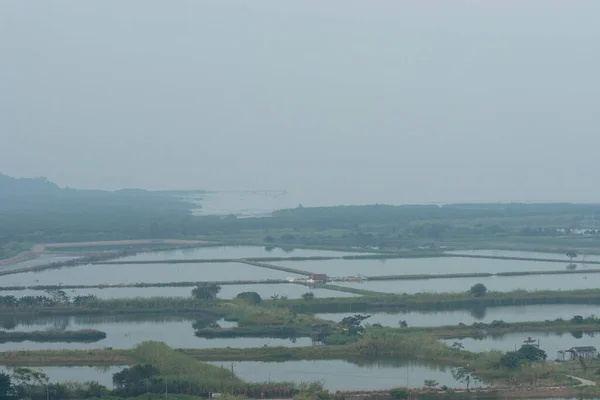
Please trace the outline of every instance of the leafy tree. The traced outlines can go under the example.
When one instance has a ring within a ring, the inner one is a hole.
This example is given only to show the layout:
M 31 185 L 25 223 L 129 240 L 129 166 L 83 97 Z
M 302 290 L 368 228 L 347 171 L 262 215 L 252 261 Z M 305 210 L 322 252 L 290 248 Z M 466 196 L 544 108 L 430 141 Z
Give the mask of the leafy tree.
M 474 375 L 474 369 L 468 366 L 464 367 L 459 367 L 452 370 L 452 375 L 457 381 L 464 382 L 466 386 L 467 391 L 469 391 L 470 383 L 479 381 L 478 377 Z
M 192 327 L 196 330 L 209 328 L 213 329 L 217 329 L 221 327 L 217 322 L 215 319 L 198 319 L 193 322 Z
M 362 326 L 362 322 L 367 319 L 371 317 L 371 315 L 366 315 L 356 314 L 356 315 L 343 318 L 339 325 L 345 333 L 346 333 L 350 336 L 358 336 L 362 335 L 364 331 L 364 327 Z
M 440 384 L 437 381 L 433 380 L 425 380 L 424 382 L 424 386 L 430 389 L 432 389 L 438 386 Z
M 153 379 L 158 373 L 157 369 L 150 365 L 136 365 L 130 368 L 126 368 L 119 372 L 113 374 L 113 384 L 118 390 L 128 395 L 138 395 L 148 391 L 148 386 L 154 382 Z
M 205 284 L 200 284 L 192 290 L 192 297 L 199 300 L 212 301 L 216 300 L 217 296 L 221 289 L 221 285 L 213 284 L 203 283 Z
M 502 355 L 500 360 L 500 364 L 505 367 L 510 368 L 516 368 L 519 364 L 520 359 L 518 353 L 515 351 L 509 351 Z
M 484 284 L 480 283 L 478 283 L 474 285 L 469 289 L 468 293 L 476 297 L 482 297 L 486 294 L 487 290 L 487 288 Z
M 49 289 L 44 292 L 56 303 L 59 303 L 66 304 L 70 302 L 70 298 L 67 295 L 65 291 L 57 289 Z
M 81 295 L 75 296 L 72 300 L 72 304 L 78 306 L 86 305 L 87 304 L 97 299 L 98 298 L 94 295 L 89 294 L 91 295 Z
M 403 328 L 409 327 L 408 326 L 408 325 L 406 321 L 404 320 L 400 320 L 399 322 L 399 326 Z
M 521 348 L 517 352 L 519 359 L 537 362 L 538 361 L 542 361 L 546 359 L 547 355 L 545 351 L 533 345 L 526 345 L 526 344 L 521 346 Z
M 242 293 L 237 294 L 236 299 L 242 300 L 249 304 L 253 305 L 258 304 L 262 302 L 262 298 L 261 297 L 258 293 L 254 292 L 242 292 Z
M 312 292 L 307 292 L 303 294 L 302 295 L 301 297 L 305 300 L 313 300 L 315 298 L 315 294 Z
M 14 385 L 17 399 L 32 397 L 37 393 L 45 392 L 45 389 L 49 382 L 49 379 L 47 375 L 41 371 L 23 367 L 18 367 L 13 372 L 12 378 L 15 382 Z
M 106 387 L 95 381 L 88 381 L 83 384 L 80 395 L 85 398 L 100 398 L 108 394 L 108 390 Z
M 573 258 L 575 258 L 579 255 L 577 253 L 573 251 L 570 251 L 566 253 L 566 256 L 569 257 L 571 262 L 573 261 Z
M 11 380 L 11 376 L 9 374 L 2 372 L 0 372 L 0 399 L 4 400 L 5 399 L 12 399 L 13 397 L 13 388 Z
M 410 394 L 407 389 L 401 388 L 395 388 L 394 390 L 393 388 L 390 392 L 391 397 L 395 399 L 408 399 Z
M 572 323 L 577 324 L 582 324 L 584 323 L 584 319 L 583 316 L 579 315 L 575 315 L 571 320 Z
M 452 349 L 455 350 L 461 350 L 465 347 L 464 346 L 462 342 L 455 341 L 451 346 Z

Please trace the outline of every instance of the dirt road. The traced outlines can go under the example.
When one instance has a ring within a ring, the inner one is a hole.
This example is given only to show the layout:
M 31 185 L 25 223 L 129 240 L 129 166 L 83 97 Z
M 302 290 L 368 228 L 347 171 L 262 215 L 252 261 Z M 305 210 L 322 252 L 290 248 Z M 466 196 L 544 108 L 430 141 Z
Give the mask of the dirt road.
M 595 386 L 597 385 L 596 382 L 592 381 L 582 378 L 570 375 L 565 375 L 580 382 L 580 385 L 576 385 L 579 386 Z

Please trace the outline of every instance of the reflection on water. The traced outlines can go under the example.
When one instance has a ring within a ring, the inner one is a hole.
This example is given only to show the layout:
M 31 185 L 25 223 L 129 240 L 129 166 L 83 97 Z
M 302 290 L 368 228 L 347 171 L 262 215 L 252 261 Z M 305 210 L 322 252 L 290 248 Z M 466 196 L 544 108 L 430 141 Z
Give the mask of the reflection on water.
M 506 322 L 519 322 L 553 320 L 557 318 L 569 319 L 576 315 L 588 316 L 600 314 L 600 306 L 580 304 L 575 305 L 565 304 L 557 305 L 536 305 L 501 307 L 478 308 L 474 310 L 464 310 L 466 309 L 439 311 L 410 311 L 376 312 L 372 313 L 362 312 L 360 313 L 372 315 L 366 322 L 373 324 L 377 323 L 385 326 L 398 327 L 400 320 L 405 320 L 409 326 L 432 326 L 455 325 L 461 322 L 469 325 L 475 322 L 489 323 L 495 320 L 502 320 Z M 338 322 L 347 317 L 357 313 L 319 313 L 316 317 Z
M 71 330 L 90 329 L 96 329 L 107 333 L 107 338 L 91 343 L 43 343 L 26 341 L 15 343 L 0 343 L 0 351 L 57 349 L 92 349 L 110 347 L 117 349 L 125 349 L 132 348 L 144 341 L 162 341 L 174 348 L 242 348 L 272 346 L 310 346 L 313 342 L 308 338 L 299 338 L 293 341 L 289 339 L 267 338 L 221 338 L 209 339 L 196 337 L 193 325 L 197 320 L 205 317 L 174 317 L 136 316 L 128 315 L 124 316 L 94 317 L 48 317 L 40 319 L 16 319 L 11 321 L 16 331 L 29 331 L 53 329 L 67 329 Z M 215 322 L 222 327 L 236 327 L 236 323 L 229 322 L 221 319 Z
M 331 390 L 371 390 L 386 389 L 403 386 L 414 387 L 422 387 L 425 379 L 437 380 L 441 385 L 446 385 L 450 387 L 465 387 L 464 383 L 456 381 L 453 377 L 451 368 L 428 363 L 405 361 L 390 362 L 386 361 L 364 362 L 357 364 L 341 360 L 320 360 L 314 361 L 301 360 L 297 361 L 273 362 L 213 362 L 214 365 L 232 366 L 236 375 L 245 380 L 253 382 L 283 381 L 294 382 L 306 382 L 323 381 L 325 388 Z
M 517 332 L 494 336 L 489 336 L 479 339 L 471 338 L 442 340 L 450 346 L 455 342 L 460 342 L 465 350 L 479 352 L 492 350 L 509 351 L 517 350 L 524 342 L 530 338 L 537 344 L 539 339 L 540 348 L 546 352 L 549 360 L 553 360 L 557 358 L 557 352 L 577 346 L 593 346 L 600 349 L 600 334 L 591 332 L 572 331 L 574 332 L 557 333 L 545 332 Z

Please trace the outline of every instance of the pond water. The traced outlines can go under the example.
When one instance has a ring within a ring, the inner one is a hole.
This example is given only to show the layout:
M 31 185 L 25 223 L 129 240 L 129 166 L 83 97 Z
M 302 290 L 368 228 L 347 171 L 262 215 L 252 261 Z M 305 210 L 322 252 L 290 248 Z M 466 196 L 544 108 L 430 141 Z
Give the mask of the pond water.
M 525 340 L 531 338 L 537 341 L 539 339 L 540 348 L 546 352 L 549 360 L 553 360 L 557 358 L 557 352 L 577 346 L 593 346 L 600 350 L 600 334 L 591 332 L 587 333 L 578 332 L 574 331 L 573 333 L 555 333 L 525 332 L 511 333 L 499 336 L 489 336 L 482 339 L 469 338 L 441 340 L 451 346 L 455 342 L 461 342 L 465 350 L 476 352 L 480 352 L 492 350 L 509 351 L 518 350 Z
M 435 257 L 429 258 L 380 259 L 374 260 L 350 260 L 342 259 L 319 261 L 306 261 L 300 262 L 288 261 L 276 262 L 277 265 L 311 271 L 315 273 L 325 273 L 331 276 L 354 276 L 359 275 L 372 276 L 430 274 L 471 273 L 491 273 L 521 271 L 551 271 L 564 270 L 569 263 L 567 259 L 564 264 L 554 262 L 467 258 L 453 257 Z M 579 267 L 591 269 L 599 266 L 587 265 Z
M 231 299 L 235 297 L 240 293 L 246 291 L 257 292 L 263 299 L 267 299 L 274 295 L 286 295 L 291 299 L 300 298 L 302 294 L 311 291 L 314 293 L 316 298 L 343 297 L 354 297 L 359 295 L 350 293 L 318 288 L 311 288 L 298 284 L 289 283 L 285 284 L 264 284 L 242 285 L 222 285 L 218 297 L 222 299 Z M 129 288 L 109 287 L 111 288 L 93 289 L 69 289 L 65 290 L 66 294 L 71 297 L 79 295 L 94 295 L 100 299 L 119 298 L 154 297 L 190 297 L 193 287 L 169 287 Z M 12 295 L 16 297 L 45 295 L 44 291 L 38 290 L 22 290 L 20 291 L 0 291 L 0 296 L 5 296 Z
M 469 325 L 475 322 L 489 323 L 495 320 L 502 320 L 506 322 L 519 322 L 553 320 L 557 318 L 569 319 L 576 315 L 581 315 L 585 317 L 592 315 L 600 315 L 600 305 L 581 305 L 559 304 L 557 305 L 536 305 L 501 307 L 491 307 L 468 310 L 463 309 L 431 312 L 415 311 L 378 312 L 374 313 L 361 312 L 361 314 L 368 314 L 372 316 L 366 322 L 373 324 L 378 323 L 385 326 L 398 327 L 400 320 L 404 320 L 409 326 L 432 326 L 455 325 L 461 322 Z M 321 313 L 315 315 L 316 317 L 337 322 L 348 316 L 354 315 L 357 313 Z
M 195 319 L 185 319 L 180 317 L 170 318 L 148 318 L 142 315 L 136 319 L 130 315 L 119 318 L 111 317 L 57 317 L 32 320 L 16 320 L 16 325 L 10 326 L 16 331 L 24 330 L 29 331 L 53 329 L 78 330 L 83 329 L 96 329 L 107 333 L 106 339 L 90 343 L 43 343 L 26 341 L 22 342 L 0 343 L 0 351 L 26 350 L 91 349 L 110 347 L 117 349 L 125 349 L 132 348 L 144 341 L 161 341 L 174 348 L 222 348 L 229 347 L 242 348 L 272 346 L 310 346 L 313 342 L 308 338 L 298 338 L 294 343 L 288 339 L 262 338 L 222 338 L 210 339 L 195 337 L 192 325 Z M 222 320 L 218 323 L 225 327 L 232 324 Z
M 499 257 L 517 257 L 530 258 L 553 259 L 564 259 L 566 263 L 570 263 L 569 257 L 567 257 L 565 253 L 557 253 L 537 252 L 527 251 L 505 250 L 456 250 L 454 251 L 449 251 L 446 253 L 454 254 L 477 255 Z M 600 261 L 600 255 L 577 254 L 579 255 L 573 259 L 574 263 L 589 261 Z
M 41 368 L 33 367 L 32 369 L 45 373 L 49 378 L 50 383 L 58 383 L 70 381 L 73 382 L 78 382 L 95 381 L 109 388 L 113 388 L 112 378 L 115 373 L 119 372 L 125 368 L 124 366 L 111 366 L 107 367 L 45 367 Z M 12 374 L 14 368 L 10 367 L 0 367 L 0 371 L 5 373 Z
M 120 261 L 159 261 L 171 259 L 233 259 L 259 257 L 309 257 L 316 256 L 339 257 L 352 254 L 366 254 L 364 253 L 352 253 L 322 250 L 302 249 L 291 249 L 271 248 L 259 246 L 212 246 L 208 247 L 202 247 L 183 249 L 142 253 L 117 259 Z
M 359 365 L 341 360 L 300 360 L 298 361 L 272 362 L 254 362 L 246 361 L 233 363 L 234 373 L 242 379 L 252 382 L 285 381 L 292 382 L 309 382 L 322 381 L 327 390 L 369 390 L 388 389 L 401 386 L 416 387 L 422 387 L 425 379 L 437 380 L 440 384 L 458 388 L 466 386 L 452 377 L 451 368 L 424 363 L 407 361 L 394 363 L 382 362 Z M 231 368 L 232 362 L 213 362 L 212 364 Z
M 86 265 L 33 272 L 13 274 L 0 277 L 0 285 L 5 286 L 17 285 L 106 284 L 137 283 L 144 282 L 205 281 L 234 280 L 285 279 L 293 274 L 286 272 L 253 266 L 247 264 L 231 262 L 227 263 L 168 264 L 110 265 Z
M 466 292 L 469 288 L 478 283 L 483 283 L 489 291 L 504 292 L 518 290 L 534 291 L 543 290 L 561 290 L 598 289 L 600 282 L 600 274 L 573 274 L 571 275 L 536 275 L 501 277 L 497 276 L 469 278 L 445 278 L 410 280 L 366 281 L 361 283 L 353 282 L 335 282 L 336 285 L 385 293 L 406 293 L 410 294 L 421 293 Z

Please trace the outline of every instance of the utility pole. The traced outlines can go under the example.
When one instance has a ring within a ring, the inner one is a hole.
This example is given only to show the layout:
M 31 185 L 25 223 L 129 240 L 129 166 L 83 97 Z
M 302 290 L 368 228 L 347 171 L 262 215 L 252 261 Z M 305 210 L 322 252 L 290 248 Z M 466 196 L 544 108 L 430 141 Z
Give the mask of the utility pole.
M 168 380 L 165 380 L 165 399 L 169 400 L 168 399 Z

